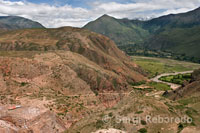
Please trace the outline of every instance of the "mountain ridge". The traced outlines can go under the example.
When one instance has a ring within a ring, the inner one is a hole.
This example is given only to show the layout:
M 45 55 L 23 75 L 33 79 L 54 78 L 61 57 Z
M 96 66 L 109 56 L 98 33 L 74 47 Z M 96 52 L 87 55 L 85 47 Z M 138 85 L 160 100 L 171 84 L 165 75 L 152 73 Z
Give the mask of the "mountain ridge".
M 38 22 L 34 21 L 31 20 L 23 17 L 15 16 L 0 16 L 0 27 L 1 29 L 12 30 L 20 29 L 35 28 L 46 28 L 43 25 Z

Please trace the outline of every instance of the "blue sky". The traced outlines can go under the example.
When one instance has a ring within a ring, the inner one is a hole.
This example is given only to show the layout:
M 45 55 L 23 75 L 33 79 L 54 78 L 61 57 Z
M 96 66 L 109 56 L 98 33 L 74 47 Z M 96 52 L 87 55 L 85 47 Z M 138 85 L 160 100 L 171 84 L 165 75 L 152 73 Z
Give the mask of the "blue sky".
M 189 11 L 194 9 L 200 6 L 200 0 L 0 0 L 0 16 L 6 16 L 10 15 L 19 16 L 25 17 L 39 22 L 43 24 L 44 26 L 49 27 L 55 27 L 68 26 L 81 27 L 88 23 L 89 21 L 94 20 L 103 15 L 103 14 L 107 14 L 114 17 L 119 18 L 123 18 L 136 19 L 140 18 L 147 19 L 169 14 L 174 13 L 180 13 Z

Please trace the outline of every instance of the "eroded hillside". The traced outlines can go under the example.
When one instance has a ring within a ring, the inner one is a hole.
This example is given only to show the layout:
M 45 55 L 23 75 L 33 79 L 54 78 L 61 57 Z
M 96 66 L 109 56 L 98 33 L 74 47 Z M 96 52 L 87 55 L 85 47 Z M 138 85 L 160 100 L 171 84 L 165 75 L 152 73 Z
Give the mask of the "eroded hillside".
M 115 83 L 125 84 L 129 83 L 133 82 L 137 82 L 146 79 L 138 72 L 142 72 L 138 66 L 130 61 L 126 55 L 116 47 L 114 43 L 109 39 L 101 35 L 87 31 L 87 30 L 76 29 L 68 27 L 68 28 L 53 29 L 47 30 L 40 29 L 34 30 L 25 30 L 13 31 L 0 35 L 0 51 L 39 51 L 47 53 L 47 51 L 52 51 L 50 52 L 58 57 L 52 62 L 57 65 L 59 64 L 54 62 L 61 60 L 60 64 L 64 65 L 63 63 L 66 57 L 68 61 L 74 58 L 74 62 L 65 64 L 71 68 L 72 68 L 79 77 L 85 81 L 89 80 L 84 78 L 88 77 L 92 79 L 92 76 L 88 76 L 89 74 L 93 75 L 92 72 L 88 72 L 88 67 L 83 67 L 86 65 L 92 64 L 93 68 L 94 69 L 89 71 L 96 71 L 95 73 L 94 81 L 98 80 L 100 84 L 104 78 L 108 81 L 112 82 L 110 87 L 100 87 L 96 85 L 95 89 L 104 90 L 108 89 L 115 90 L 114 88 L 127 88 L 125 86 L 121 87 L 122 86 L 114 87 Z M 10 60 L 13 65 L 12 61 L 16 61 L 16 59 L 11 58 L 7 59 L 3 58 L 3 60 Z M 35 59 L 30 60 L 38 64 L 37 59 L 40 59 L 35 57 Z M 26 62 L 22 57 L 18 62 Z M 67 51 L 73 52 L 70 55 L 64 52 Z M 55 50 L 63 50 L 63 52 L 55 52 Z M 38 67 L 39 70 L 48 71 Z M 50 56 L 45 54 L 41 56 Z M 32 65 L 31 61 L 30 63 L 25 64 Z M 105 74 L 99 74 L 105 71 Z M 45 59 L 40 62 L 44 63 Z M 45 65 L 47 67 L 51 66 Z

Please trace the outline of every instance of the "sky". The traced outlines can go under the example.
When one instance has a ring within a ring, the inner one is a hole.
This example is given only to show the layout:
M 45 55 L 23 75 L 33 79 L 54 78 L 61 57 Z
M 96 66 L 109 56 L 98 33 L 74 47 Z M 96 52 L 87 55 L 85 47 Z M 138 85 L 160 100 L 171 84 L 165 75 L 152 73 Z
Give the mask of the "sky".
M 88 22 L 92 21 L 105 14 L 118 18 L 123 18 L 136 19 L 140 18 L 146 19 L 158 17 L 163 15 L 180 13 L 189 11 L 194 9 L 200 7 L 200 0 L 0 0 L 0 16 L 18 16 L 25 17 L 32 20 L 37 21 L 44 25 L 46 27 L 51 28 L 55 28 L 65 26 L 81 27 L 88 23 Z

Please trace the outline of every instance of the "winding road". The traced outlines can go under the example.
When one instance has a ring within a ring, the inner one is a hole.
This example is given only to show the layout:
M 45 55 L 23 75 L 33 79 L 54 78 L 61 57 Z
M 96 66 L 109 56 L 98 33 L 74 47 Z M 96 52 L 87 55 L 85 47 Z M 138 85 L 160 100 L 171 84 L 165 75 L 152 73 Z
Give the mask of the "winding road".
M 155 82 L 167 84 L 168 85 L 174 90 L 182 86 L 177 84 L 176 84 L 162 81 L 158 79 L 164 76 L 176 75 L 181 74 L 191 73 L 194 71 L 183 71 L 185 72 L 180 72 L 168 73 L 164 73 L 157 76 L 151 79 L 150 80 Z

